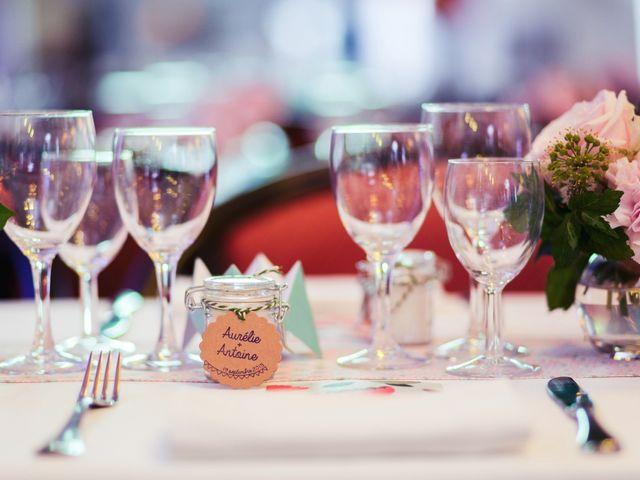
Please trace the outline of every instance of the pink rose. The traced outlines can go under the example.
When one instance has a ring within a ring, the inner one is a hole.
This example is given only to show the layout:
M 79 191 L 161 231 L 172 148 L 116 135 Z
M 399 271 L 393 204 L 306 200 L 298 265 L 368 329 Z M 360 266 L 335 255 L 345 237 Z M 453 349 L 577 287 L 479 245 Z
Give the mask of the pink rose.
M 567 130 L 581 130 L 588 131 L 601 140 L 609 142 L 610 147 L 629 150 L 635 153 L 640 149 L 640 118 L 636 117 L 634 107 L 628 100 L 625 91 L 621 91 L 617 97 L 614 92 L 607 90 L 601 90 L 593 100 L 578 102 L 569 110 L 546 126 L 540 133 L 533 142 L 531 154 L 534 159 L 544 159 L 547 155 L 547 149 L 563 137 Z
M 605 176 L 610 188 L 623 192 L 619 207 L 612 214 L 605 217 L 611 228 L 623 227 L 629 239 L 629 246 L 634 252 L 633 260 L 640 263 L 640 166 L 638 157 L 633 161 L 630 162 L 625 156 L 610 164 Z

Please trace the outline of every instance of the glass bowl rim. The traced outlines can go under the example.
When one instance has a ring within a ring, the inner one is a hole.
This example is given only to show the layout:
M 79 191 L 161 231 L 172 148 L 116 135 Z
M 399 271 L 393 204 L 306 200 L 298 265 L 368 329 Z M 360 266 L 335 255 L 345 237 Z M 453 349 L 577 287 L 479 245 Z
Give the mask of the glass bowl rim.
M 474 102 L 425 102 L 421 104 L 421 112 L 438 113 L 445 113 L 456 114 L 469 112 L 470 113 L 494 112 L 520 109 L 530 111 L 529 103 L 519 103 L 515 102 L 511 103 Z
M 336 125 L 331 128 L 333 134 L 347 134 L 351 133 L 358 134 L 383 133 L 430 133 L 430 127 L 424 123 L 373 123 L 371 124 L 363 123 L 361 124 L 354 124 Z
M 175 127 L 169 126 L 154 126 L 150 127 L 134 127 L 116 128 L 114 131 L 114 138 L 117 136 L 196 136 L 215 135 L 216 129 L 212 127 L 202 127 L 180 126 Z
M 80 109 L 78 110 L 14 110 L 0 111 L 0 117 L 16 118 L 24 117 L 61 118 L 88 117 L 92 116 L 92 110 L 84 110 Z
M 511 163 L 538 166 L 541 164 L 541 160 L 524 157 L 475 157 L 471 158 L 448 158 L 448 164 L 488 164 L 506 164 Z

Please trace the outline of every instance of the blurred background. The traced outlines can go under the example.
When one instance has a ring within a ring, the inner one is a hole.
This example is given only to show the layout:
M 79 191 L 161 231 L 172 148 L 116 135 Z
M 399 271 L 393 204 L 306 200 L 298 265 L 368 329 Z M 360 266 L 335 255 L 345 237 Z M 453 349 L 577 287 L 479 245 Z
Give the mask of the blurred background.
M 640 35 L 640 3 L 634 0 L 601 1 L 595 0 L 239 0 L 0 0 L 0 109 L 92 108 L 101 148 L 110 148 L 112 129 L 117 126 L 170 125 L 214 126 L 217 130 L 220 159 L 217 196 L 211 224 L 182 268 L 187 273 L 195 255 L 205 256 L 214 273 L 233 260 L 243 268 L 260 249 L 288 268 L 295 257 L 301 257 L 308 273 L 354 272 L 353 262 L 363 255 L 341 229 L 334 206 L 319 207 L 331 203 L 327 179 L 309 178 L 309 172 L 326 170 L 330 125 L 360 121 L 418 121 L 422 101 L 478 101 L 529 102 L 535 132 L 578 100 L 591 98 L 601 88 L 626 89 L 632 103 L 639 100 L 638 63 Z M 123 287 L 145 288 L 152 264 L 130 239 L 124 251 L 100 277 L 101 293 L 109 296 Z M 2 232 L 0 236 L 0 297 L 24 297 L 33 294 L 27 261 Z M 453 258 L 433 207 L 415 246 L 434 249 L 440 256 Z M 57 261 L 52 284 L 54 295 L 74 295 L 77 280 Z M 258 210 L 278 199 L 304 205 L 284 219 Z M 447 284 L 452 291 L 466 287 L 463 271 Z M 537 266 L 538 279 L 527 287 L 541 288 L 545 265 Z M 241 253 L 238 246 L 253 236 L 259 240 Z M 317 193 L 311 204 L 300 203 L 304 192 Z M 248 226 L 257 223 L 269 228 L 251 232 Z M 295 182 L 290 179 L 301 176 L 307 180 Z

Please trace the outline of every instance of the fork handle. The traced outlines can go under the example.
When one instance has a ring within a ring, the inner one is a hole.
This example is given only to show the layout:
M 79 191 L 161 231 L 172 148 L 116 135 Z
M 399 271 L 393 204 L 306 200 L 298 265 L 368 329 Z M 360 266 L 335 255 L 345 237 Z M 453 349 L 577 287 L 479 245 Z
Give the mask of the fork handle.
M 75 405 L 71 416 L 58 435 L 40 450 L 40 453 L 52 453 L 73 456 L 77 456 L 83 454 L 85 450 L 85 445 L 81 438 L 79 429 L 81 420 L 84 414 L 89 408 L 91 401 L 89 398 L 82 398 L 77 401 Z
M 79 400 L 75 405 L 71 416 L 63 428 L 60 433 L 56 438 L 63 437 L 65 432 L 74 430 L 78 430 L 80 425 L 81 420 L 84 414 L 89 408 L 89 403 L 82 400 Z

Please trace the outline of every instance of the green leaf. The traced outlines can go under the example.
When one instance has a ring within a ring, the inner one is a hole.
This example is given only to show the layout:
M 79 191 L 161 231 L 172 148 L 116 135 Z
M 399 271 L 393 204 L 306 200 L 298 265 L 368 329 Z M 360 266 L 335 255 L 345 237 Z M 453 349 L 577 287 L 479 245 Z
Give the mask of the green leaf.
M 561 225 L 554 229 L 549 238 L 549 242 L 551 247 L 551 252 L 557 266 L 561 267 L 569 265 L 574 261 L 579 252 L 578 248 L 580 226 L 576 224 L 572 215 L 566 215 Z
M 542 210 L 543 206 L 538 195 L 541 193 L 541 180 L 537 171 L 535 168 L 527 168 L 523 173 L 513 173 L 512 175 L 516 183 L 522 186 L 522 189 L 513 202 L 511 202 L 504 212 L 505 218 L 511 225 L 515 231 L 522 233 L 527 232 L 531 226 L 530 224 L 532 219 L 538 219 L 542 217 Z
M 545 182 L 545 215 L 541 235 L 542 242 L 540 252 L 551 253 L 554 259 L 554 267 L 549 271 L 546 287 L 547 302 L 550 309 L 560 308 L 567 309 L 573 304 L 577 284 L 592 254 L 596 253 L 611 261 L 622 261 L 631 258 L 634 254 L 628 244 L 628 238 L 623 228 L 612 229 L 603 217 L 614 212 L 619 206 L 622 192 L 606 189 L 600 192 L 586 191 L 574 191 L 567 205 L 563 204 L 556 191 Z
M 583 250 L 587 250 L 599 254 L 609 260 L 616 261 L 622 261 L 630 258 L 635 254 L 628 244 L 628 238 L 621 226 L 612 230 L 617 237 L 613 238 L 609 235 L 594 229 L 590 229 L 588 238 Z
M 611 214 L 618 208 L 623 192 L 609 189 L 600 192 L 588 191 L 574 194 L 570 199 L 568 205 L 569 209 L 573 211 L 586 211 L 601 215 Z
M 556 195 L 552 187 L 546 182 L 544 183 L 545 199 L 544 224 L 551 226 L 556 226 L 561 223 L 563 218 L 559 210 L 556 200 Z
M 551 310 L 558 308 L 566 309 L 570 308 L 575 299 L 575 293 L 577 285 L 582 273 L 588 262 L 590 255 L 582 253 L 572 263 L 566 266 L 562 267 L 555 265 L 549 270 L 546 285 L 546 295 L 548 307 Z
M 580 216 L 586 228 L 587 234 L 593 229 L 606 235 L 613 238 L 618 238 L 618 236 L 614 230 L 610 226 L 600 215 L 589 212 L 580 212 Z
M 517 199 L 506 208 L 504 212 L 505 218 L 511 225 L 516 232 L 522 233 L 527 231 L 529 226 L 530 213 L 529 211 L 531 204 L 531 196 L 528 192 L 524 192 L 518 196 Z
M 556 194 L 550 185 L 546 182 L 544 183 L 545 199 L 545 207 L 541 232 L 541 236 L 542 240 L 547 242 L 549 246 L 553 243 L 554 233 L 557 228 L 561 226 L 568 211 L 562 208 Z
M 581 227 L 579 223 L 572 214 L 567 216 L 566 229 L 567 240 L 569 245 L 572 249 L 576 249 L 578 245 L 580 234 Z
M 15 212 L 14 212 L 0 203 L 0 229 L 4 228 L 4 226 L 8 220 L 10 218 L 15 215 Z

